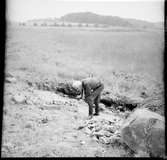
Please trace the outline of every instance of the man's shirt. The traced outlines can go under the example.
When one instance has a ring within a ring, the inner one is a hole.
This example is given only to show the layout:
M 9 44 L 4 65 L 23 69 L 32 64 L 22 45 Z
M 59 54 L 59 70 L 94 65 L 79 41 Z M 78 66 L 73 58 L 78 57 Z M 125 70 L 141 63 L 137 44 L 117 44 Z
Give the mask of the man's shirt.
M 101 86 L 101 84 L 102 84 L 100 80 L 96 78 L 87 78 L 82 80 L 82 85 L 84 90 L 85 96 L 86 97 L 90 95 L 91 95 L 92 91 Z

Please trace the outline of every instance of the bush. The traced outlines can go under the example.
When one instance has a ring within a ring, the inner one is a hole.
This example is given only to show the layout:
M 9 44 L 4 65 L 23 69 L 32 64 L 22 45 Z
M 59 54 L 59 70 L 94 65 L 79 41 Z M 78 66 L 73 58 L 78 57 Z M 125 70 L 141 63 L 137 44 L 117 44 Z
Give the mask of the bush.
M 99 27 L 99 25 L 98 24 L 94 24 L 94 27 Z

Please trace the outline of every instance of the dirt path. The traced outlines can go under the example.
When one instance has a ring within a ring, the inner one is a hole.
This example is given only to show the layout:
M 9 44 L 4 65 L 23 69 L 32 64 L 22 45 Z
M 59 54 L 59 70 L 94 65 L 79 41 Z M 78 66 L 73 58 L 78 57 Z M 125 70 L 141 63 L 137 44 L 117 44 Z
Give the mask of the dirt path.
M 83 125 L 86 121 L 87 123 L 88 108 L 87 104 L 82 100 L 71 99 L 67 97 L 63 97 L 55 94 L 48 91 L 41 91 L 28 88 L 24 87 L 24 85 L 20 83 L 14 84 L 8 83 L 10 84 L 6 84 L 5 101 L 4 109 L 3 126 L 3 135 L 2 152 L 2 157 L 106 157 L 118 157 L 125 153 L 120 148 L 116 148 L 111 146 L 107 147 L 107 146 L 99 142 L 94 138 L 84 132 L 78 129 L 78 127 Z M 107 118 L 111 119 L 114 115 L 103 112 L 101 115 L 93 118 L 95 120 Z M 26 102 L 17 103 L 14 99 L 15 96 L 20 94 L 24 97 L 27 97 Z

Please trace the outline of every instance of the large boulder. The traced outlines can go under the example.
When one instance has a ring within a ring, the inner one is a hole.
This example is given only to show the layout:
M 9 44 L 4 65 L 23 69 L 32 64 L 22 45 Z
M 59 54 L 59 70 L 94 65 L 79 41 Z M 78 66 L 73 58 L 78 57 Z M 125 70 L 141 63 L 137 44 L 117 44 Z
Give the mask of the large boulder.
M 10 73 L 6 73 L 5 76 L 5 82 L 8 83 L 15 83 L 17 81 L 15 77 Z
M 122 127 L 121 128 L 121 135 L 122 139 L 131 149 L 137 153 L 142 151 L 148 153 L 150 156 L 155 157 L 160 157 L 164 156 L 165 150 L 165 122 L 164 117 L 147 109 L 136 109 L 125 121 Z

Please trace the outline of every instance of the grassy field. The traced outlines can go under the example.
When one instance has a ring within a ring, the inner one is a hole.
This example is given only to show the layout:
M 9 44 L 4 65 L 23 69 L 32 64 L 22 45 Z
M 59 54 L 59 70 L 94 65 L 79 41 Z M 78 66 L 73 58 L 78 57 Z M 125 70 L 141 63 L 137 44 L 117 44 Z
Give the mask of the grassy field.
M 91 74 L 101 78 L 104 82 L 106 87 L 111 88 L 115 92 L 126 92 L 130 93 L 132 89 L 134 94 L 144 88 L 151 89 L 155 88 L 155 84 L 162 83 L 163 59 L 163 51 L 164 43 L 162 31 L 138 31 L 119 32 L 108 30 L 87 30 L 76 28 L 28 27 L 12 27 L 8 29 L 7 39 L 6 70 L 10 70 L 17 71 L 22 76 L 30 74 L 32 75 L 31 79 L 40 78 L 53 78 L 59 81 L 76 79 L 80 79 L 88 76 Z

